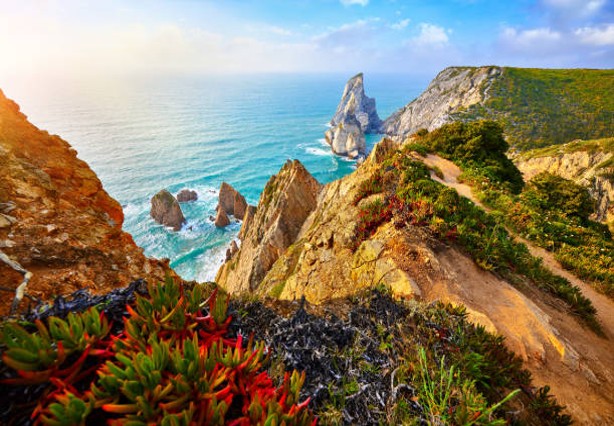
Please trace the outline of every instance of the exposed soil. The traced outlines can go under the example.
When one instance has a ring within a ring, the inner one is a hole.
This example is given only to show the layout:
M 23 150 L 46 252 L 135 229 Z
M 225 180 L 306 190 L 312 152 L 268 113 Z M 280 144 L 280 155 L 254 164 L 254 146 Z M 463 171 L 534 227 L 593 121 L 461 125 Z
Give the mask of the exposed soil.
M 569 411 L 580 424 L 614 424 L 614 301 L 598 293 L 588 284 L 561 267 L 552 254 L 515 235 L 517 240 L 526 244 L 532 254 L 543 260 L 543 265 L 554 273 L 568 279 L 573 284 L 579 287 L 584 295 L 591 300 L 598 312 L 597 316 L 602 326 L 605 337 L 601 337 L 582 326 L 580 322 L 563 309 L 553 300 L 542 293 L 531 295 L 531 290 L 523 289 L 533 305 L 546 316 L 544 323 L 551 326 L 551 330 L 540 330 L 543 324 L 529 324 L 515 300 L 522 295 L 505 281 L 493 282 L 495 277 L 475 267 L 473 271 L 466 268 L 456 268 L 461 276 L 459 281 L 463 283 L 462 293 L 467 297 L 465 302 L 470 308 L 473 304 L 482 312 L 497 311 L 486 318 L 479 315 L 474 320 L 485 325 L 496 316 L 498 324 L 505 323 L 507 330 L 497 328 L 497 332 L 504 334 L 513 350 L 518 351 L 518 346 L 513 342 L 520 340 L 526 348 L 530 348 L 533 336 L 539 336 L 537 343 L 547 336 L 552 345 L 543 345 L 544 351 L 538 356 L 529 356 L 527 365 L 538 385 L 550 385 L 558 400 L 567 406 Z M 437 167 L 443 174 L 443 179 L 432 174 L 433 179 L 456 190 L 476 204 L 488 211 L 473 194 L 469 186 L 457 180 L 462 171 L 451 162 L 430 153 L 423 161 L 430 167 Z M 459 258 L 452 251 L 438 254 L 440 262 L 458 265 Z M 438 292 L 448 291 L 434 287 L 429 299 L 438 297 Z M 504 298 L 491 292 L 499 293 L 507 287 L 511 291 Z M 451 295 L 440 293 L 440 297 L 447 299 Z M 526 305 L 526 299 L 521 305 Z

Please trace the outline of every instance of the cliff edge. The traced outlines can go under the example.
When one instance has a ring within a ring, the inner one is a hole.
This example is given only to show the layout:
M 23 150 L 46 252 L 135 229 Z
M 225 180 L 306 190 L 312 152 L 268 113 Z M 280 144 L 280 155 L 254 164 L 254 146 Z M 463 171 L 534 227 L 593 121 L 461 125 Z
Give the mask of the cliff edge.
M 0 300 L 0 315 L 8 314 L 14 298 L 13 292 L 22 284 L 27 271 L 29 280 L 21 289 L 27 295 L 44 300 L 89 286 L 93 293 L 101 293 L 126 285 L 135 279 L 162 280 L 170 269 L 167 263 L 146 258 L 128 233 L 122 232 L 123 214 L 120 204 L 107 194 L 97 176 L 84 161 L 78 159 L 76 151 L 66 142 L 59 137 L 40 130 L 29 122 L 16 103 L 8 99 L 0 92 L 0 203 L 0 254 L 4 255 L 0 267 L 0 286 L 6 294 Z M 24 270 L 18 272 L 16 264 Z M 19 308 L 26 307 L 23 300 Z

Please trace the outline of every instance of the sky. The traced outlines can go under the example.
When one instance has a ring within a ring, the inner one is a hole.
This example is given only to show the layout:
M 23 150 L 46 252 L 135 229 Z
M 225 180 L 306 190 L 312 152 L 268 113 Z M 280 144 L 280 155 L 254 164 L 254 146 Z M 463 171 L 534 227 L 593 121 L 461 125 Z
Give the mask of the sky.
M 500 65 L 555 68 L 570 67 L 614 68 L 614 0 L 241 0 L 0 0 L 0 88 L 3 80 L 23 77 L 54 76 L 75 77 L 129 75 L 194 75 L 244 73 L 355 73 L 359 71 L 429 76 L 449 65 Z

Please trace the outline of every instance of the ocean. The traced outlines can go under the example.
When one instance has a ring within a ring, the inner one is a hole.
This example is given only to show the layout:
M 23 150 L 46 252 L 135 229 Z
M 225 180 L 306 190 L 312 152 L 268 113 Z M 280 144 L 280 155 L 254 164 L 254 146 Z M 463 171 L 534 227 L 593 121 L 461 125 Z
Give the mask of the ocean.
M 35 125 L 68 141 L 97 174 L 108 192 L 121 203 L 125 215 L 124 230 L 130 233 L 148 256 L 169 258 L 172 266 L 183 278 L 201 281 L 212 280 L 222 262 L 229 243 L 238 233 L 241 224 L 235 223 L 224 229 L 217 229 L 208 217 L 215 214 L 217 191 L 222 181 L 228 182 L 243 194 L 249 203 L 257 204 L 260 194 L 271 175 L 276 173 L 287 159 L 298 159 L 323 184 L 353 172 L 356 162 L 332 154 L 322 135 L 339 102 L 348 75 L 250 75 L 135 79 L 108 79 L 103 82 L 29 81 L 2 86 L 6 95 L 18 103 L 22 110 Z M 376 98 L 378 113 L 382 119 L 415 98 L 429 82 L 412 80 L 401 75 L 368 75 L 364 77 L 366 95 Z M 176 233 L 154 222 L 149 216 L 150 198 L 163 187 L 175 194 L 185 187 L 198 192 L 198 202 L 181 204 L 188 223 Z M 379 138 L 368 134 L 367 144 L 370 148 Z

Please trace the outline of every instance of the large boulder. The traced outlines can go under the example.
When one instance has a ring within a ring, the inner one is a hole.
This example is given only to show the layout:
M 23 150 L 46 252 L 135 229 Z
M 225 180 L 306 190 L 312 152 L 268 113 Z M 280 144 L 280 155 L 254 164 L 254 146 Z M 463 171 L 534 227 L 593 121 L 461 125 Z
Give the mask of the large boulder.
M 236 218 L 241 220 L 243 219 L 248 205 L 244 197 L 239 192 L 226 182 L 222 182 L 219 193 L 219 199 L 218 210 L 223 209 L 227 215 L 232 215 Z
M 171 227 L 175 231 L 179 231 L 186 221 L 179 204 L 176 198 L 167 190 L 161 190 L 152 198 L 150 215 L 155 221 L 165 226 Z
M 381 121 L 376 111 L 375 100 L 366 96 L 364 92 L 363 79 L 364 74 L 360 73 L 349 80 L 346 85 L 342 97 L 335 114 L 330 122 L 331 128 L 325 132 L 325 139 L 334 153 L 352 158 L 365 157 L 366 149 L 365 133 L 378 133 L 381 126 Z
M 221 228 L 228 226 L 231 222 L 225 210 L 221 208 L 218 208 L 214 223 L 216 227 Z
M 196 201 L 198 198 L 196 191 L 187 189 L 183 189 L 177 194 L 177 198 L 178 202 L 187 202 Z

